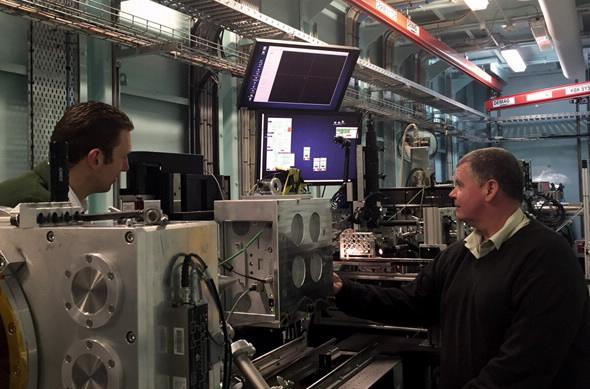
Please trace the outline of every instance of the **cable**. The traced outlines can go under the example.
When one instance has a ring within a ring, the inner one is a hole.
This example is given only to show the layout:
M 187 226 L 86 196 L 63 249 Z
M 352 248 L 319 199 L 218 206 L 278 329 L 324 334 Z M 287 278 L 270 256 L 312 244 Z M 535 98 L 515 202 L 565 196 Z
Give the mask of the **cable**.
M 217 178 L 214 174 L 211 174 L 211 175 L 214 179 L 217 185 L 221 198 L 221 200 L 225 200 L 225 197 L 221 186 L 220 183 Z
M 224 344 L 223 375 L 222 388 L 229 388 L 231 380 L 231 366 L 232 362 L 231 347 L 231 340 L 228 333 L 228 328 L 220 296 L 214 282 L 207 269 L 207 266 L 204 260 L 196 253 L 190 253 L 185 256 L 195 260 L 194 264 L 198 274 L 204 282 L 207 287 L 217 309 L 220 317 L 222 331 L 224 338 Z
M 386 222 L 392 221 L 391 220 L 400 214 L 403 210 L 407 208 L 407 205 L 411 204 L 414 199 L 420 195 L 425 191 L 426 187 L 422 187 L 420 191 L 419 191 L 401 208 L 392 216 L 388 219 L 387 218 Z
M 246 288 L 237 298 L 234 302 L 228 313 L 226 317 L 226 321 L 230 322 L 230 319 L 242 298 L 243 298 L 253 289 L 249 288 Z M 255 291 L 255 287 L 254 285 L 254 289 Z
M 234 269 L 231 265 L 227 264 L 224 264 L 223 267 L 226 270 L 244 278 L 249 279 L 263 283 L 265 283 L 269 282 L 269 281 L 251 276 L 240 273 L 234 270 Z
M 218 266 L 221 266 L 237 257 L 243 253 L 257 240 L 258 240 L 264 231 L 263 229 L 256 234 L 246 243 L 244 247 L 233 254 L 229 257 L 220 262 L 219 262 Z

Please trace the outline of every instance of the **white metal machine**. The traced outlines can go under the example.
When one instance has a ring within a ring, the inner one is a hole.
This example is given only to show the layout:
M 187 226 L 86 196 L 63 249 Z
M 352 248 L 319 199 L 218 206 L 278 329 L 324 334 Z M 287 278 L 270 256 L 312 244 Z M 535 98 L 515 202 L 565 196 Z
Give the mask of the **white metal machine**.
M 219 224 L 223 238 L 222 252 L 231 274 L 240 280 L 229 293 L 228 306 L 233 308 L 234 323 L 278 328 L 299 318 L 299 314 L 316 301 L 329 295 L 332 287 L 332 217 L 328 200 L 278 197 L 272 198 L 215 202 L 215 217 Z
M 0 349 L 8 358 L 2 358 L 4 377 L 0 376 L 0 387 L 14 389 L 96 388 L 115 389 L 214 388 L 220 381 L 222 349 L 210 339 L 220 336 L 219 315 L 207 292 L 198 293 L 199 287 L 194 287 L 194 304 L 178 304 L 179 263 L 184 257 L 180 253 L 192 253 L 201 258 L 212 270 L 211 277 L 217 283 L 217 224 L 212 221 L 177 223 L 150 226 L 132 223 L 117 225 L 111 221 L 100 225 L 81 222 L 67 224 L 64 219 L 65 211 L 58 208 L 57 216 L 42 227 L 35 225 L 28 228 L 6 225 L 0 226 L 0 318 Z

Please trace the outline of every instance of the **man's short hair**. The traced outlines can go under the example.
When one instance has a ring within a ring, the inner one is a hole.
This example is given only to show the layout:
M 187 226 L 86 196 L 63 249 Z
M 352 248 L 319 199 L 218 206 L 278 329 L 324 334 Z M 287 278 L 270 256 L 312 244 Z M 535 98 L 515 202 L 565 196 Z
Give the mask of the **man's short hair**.
M 481 185 L 488 180 L 493 179 L 497 181 L 501 189 L 511 198 L 520 202 L 523 200 L 523 190 L 524 184 L 523 175 L 519 161 L 511 153 L 504 149 L 493 147 L 474 150 L 462 157 L 457 166 L 465 163 L 469 163 L 474 176 Z
M 68 107 L 63 116 L 56 125 L 50 141 L 67 141 L 69 145 L 69 163 L 74 166 L 85 157 L 89 151 L 98 147 L 105 155 L 105 164 L 113 161 L 113 150 L 118 144 L 121 131 L 131 131 L 134 127 L 128 116 L 124 113 L 111 105 L 100 102 L 85 102 Z

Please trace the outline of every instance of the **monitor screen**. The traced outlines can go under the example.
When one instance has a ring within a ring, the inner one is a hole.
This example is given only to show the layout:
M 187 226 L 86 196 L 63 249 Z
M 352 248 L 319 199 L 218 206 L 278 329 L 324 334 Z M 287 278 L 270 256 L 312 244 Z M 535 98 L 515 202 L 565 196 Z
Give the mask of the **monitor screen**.
M 343 182 L 345 175 L 345 150 L 344 143 L 350 143 L 349 179 L 356 179 L 356 146 L 359 141 L 358 137 L 361 133 L 361 115 L 357 113 L 331 113 L 280 111 L 268 111 L 260 113 L 260 121 L 262 129 L 261 141 L 260 178 L 267 178 L 280 170 L 285 170 L 291 167 L 299 168 L 305 182 L 312 183 L 337 184 Z M 339 143 L 334 140 L 340 136 Z
M 307 43 L 267 40 L 259 39 L 253 49 L 242 86 L 240 105 L 245 107 L 257 109 L 291 109 L 333 111 L 338 111 L 359 55 L 359 49 L 345 46 L 318 46 Z

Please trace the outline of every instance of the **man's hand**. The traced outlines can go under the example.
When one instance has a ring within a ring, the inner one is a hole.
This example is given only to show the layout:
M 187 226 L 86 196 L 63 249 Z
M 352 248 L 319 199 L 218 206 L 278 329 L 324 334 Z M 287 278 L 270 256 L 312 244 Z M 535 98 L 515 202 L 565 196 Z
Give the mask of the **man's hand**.
M 343 282 L 342 280 L 337 273 L 333 272 L 333 291 L 334 295 L 338 293 L 343 286 Z

